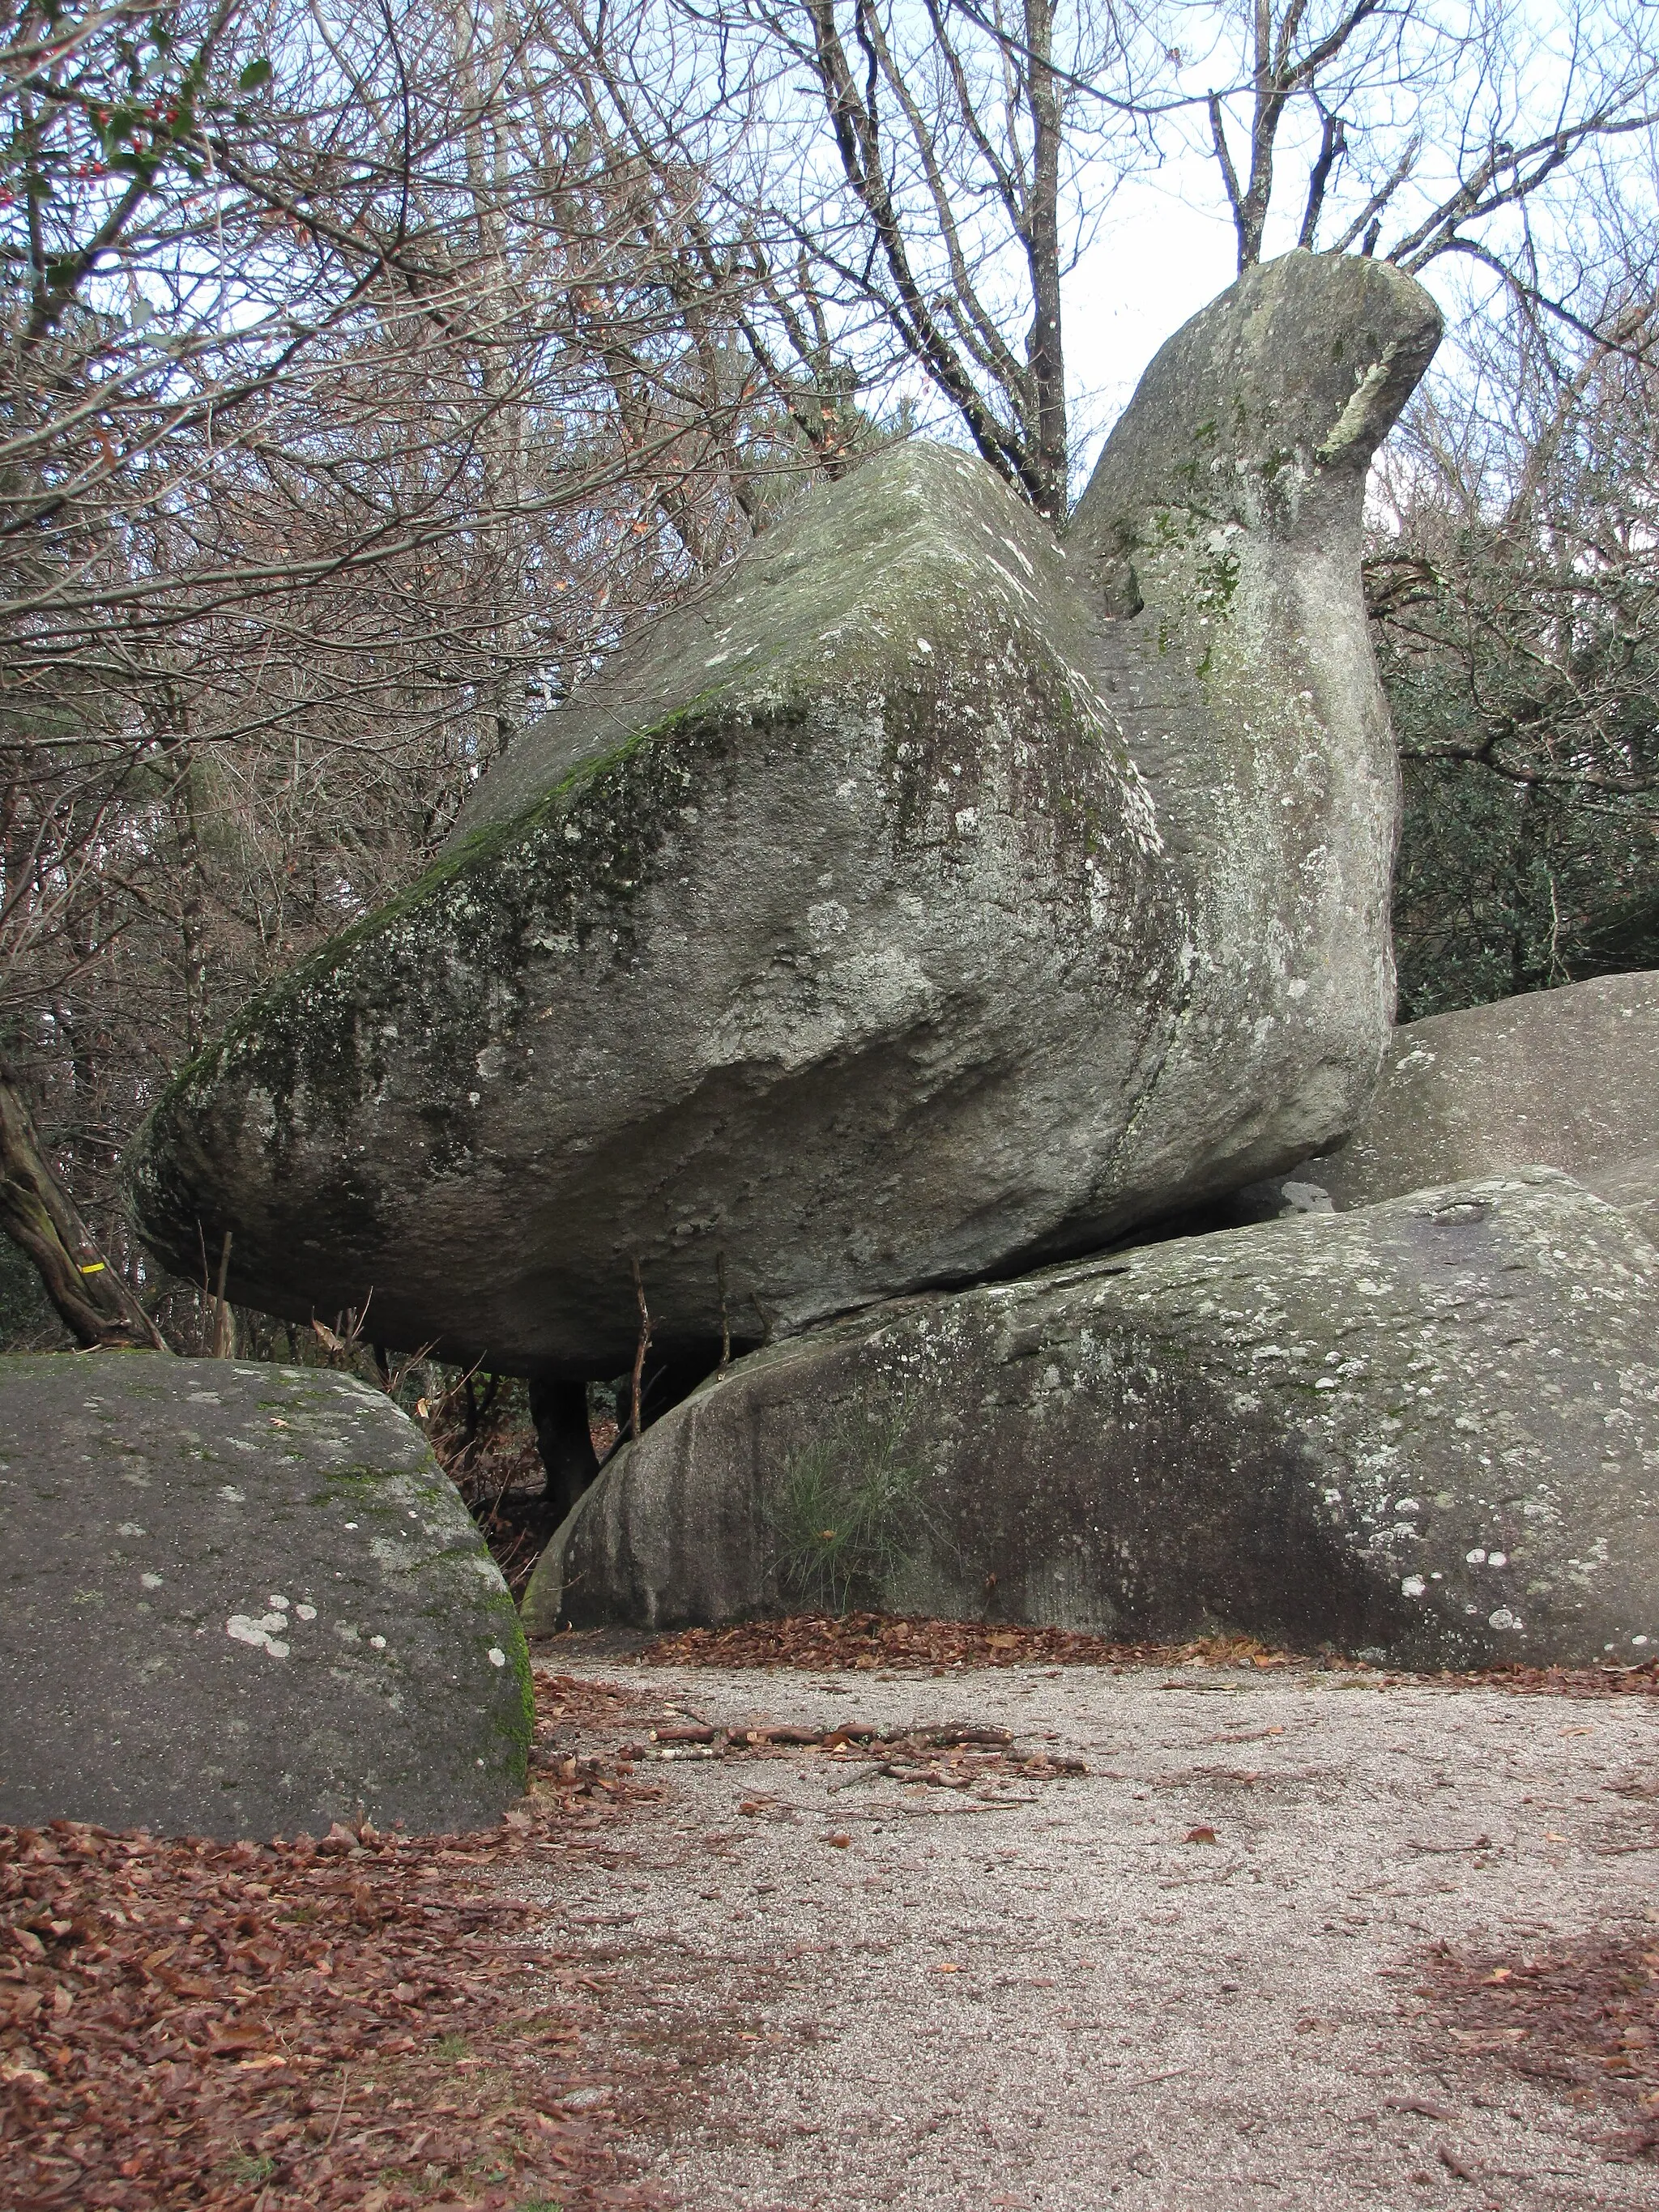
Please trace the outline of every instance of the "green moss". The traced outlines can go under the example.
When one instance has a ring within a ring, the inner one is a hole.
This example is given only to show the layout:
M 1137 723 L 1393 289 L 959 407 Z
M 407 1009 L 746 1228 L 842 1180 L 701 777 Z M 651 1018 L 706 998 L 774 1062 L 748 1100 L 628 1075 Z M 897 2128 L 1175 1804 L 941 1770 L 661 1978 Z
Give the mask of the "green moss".
M 313 1094 L 352 1106 L 362 1092 L 356 1031 L 362 958 L 408 924 L 435 939 L 433 951 L 463 953 L 521 924 L 526 915 L 506 904 L 504 887 L 520 878 L 543 902 L 568 889 L 575 872 L 562 830 L 566 822 L 594 817 L 604 805 L 629 819 L 634 834 L 611 848 L 611 864 L 592 886 L 614 901 L 636 890 L 647 848 L 659 833 L 665 805 L 684 803 L 685 775 L 652 806 L 649 775 L 638 772 L 653 754 L 720 751 L 728 718 L 714 711 L 723 688 L 711 686 L 672 715 L 570 769 L 516 817 L 476 830 L 433 864 L 404 892 L 339 933 L 251 1003 L 172 1079 L 139 1133 L 133 1153 L 140 1171 L 166 1119 L 211 1089 L 237 1058 L 270 1063 L 272 1095 L 287 1101 L 301 1076 Z M 583 860 L 591 857 L 592 842 L 583 837 Z M 352 970 L 350 991 L 339 988 Z

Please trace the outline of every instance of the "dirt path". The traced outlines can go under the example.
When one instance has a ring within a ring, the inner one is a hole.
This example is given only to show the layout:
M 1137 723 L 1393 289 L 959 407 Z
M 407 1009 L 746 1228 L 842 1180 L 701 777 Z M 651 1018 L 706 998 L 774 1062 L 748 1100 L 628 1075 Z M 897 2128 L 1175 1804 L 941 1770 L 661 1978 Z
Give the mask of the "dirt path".
M 1424 1953 L 1433 1942 L 1537 1947 L 1593 1929 L 1659 1923 L 1659 1802 L 1620 1790 L 1659 1774 L 1659 1700 L 1523 1698 L 1484 1690 L 1349 1685 L 1334 1674 L 1005 1670 L 936 1679 L 641 1669 L 611 1661 L 577 1669 L 636 1685 L 648 1711 L 722 1723 L 986 1723 L 1087 1762 L 1087 1778 L 1000 1784 L 993 1796 L 902 1784 L 810 1753 L 763 1761 L 683 1758 L 657 1768 L 668 1790 L 608 1869 L 583 1869 L 560 1884 L 556 1942 L 590 1951 L 612 1989 L 642 1992 L 612 2028 L 619 2103 L 640 2063 L 686 2091 L 639 2099 L 633 2142 L 651 2175 L 702 2212 L 860 2212 L 865 2206 L 1081 2212 L 1249 2208 L 1652 2206 L 1654 2168 L 1610 2162 L 1608 2117 L 1490 2067 L 1413 2024 Z

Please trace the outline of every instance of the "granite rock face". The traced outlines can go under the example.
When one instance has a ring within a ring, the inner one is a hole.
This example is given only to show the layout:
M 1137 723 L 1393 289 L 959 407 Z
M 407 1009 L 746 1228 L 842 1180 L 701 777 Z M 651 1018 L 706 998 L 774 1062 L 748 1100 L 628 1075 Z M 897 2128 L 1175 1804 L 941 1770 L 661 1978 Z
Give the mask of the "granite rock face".
M 523 1790 L 530 1729 L 528 1660 L 512 1600 L 467 1511 L 416 1428 L 382 1395 L 342 1374 L 138 1353 L 0 1358 L 0 1507 L 7 1541 L 0 1655 L 7 1700 L 0 1730 L 0 1822 L 35 1826 L 59 1815 L 120 1828 L 232 1838 L 313 1833 L 364 1812 L 379 1826 L 443 1832 L 491 1824 Z
M 1356 1208 L 1431 1183 L 1535 1163 L 1563 1170 L 1627 1212 L 1650 1238 L 1659 1232 L 1659 972 L 1640 971 L 1597 979 L 1425 1019 L 1395 1030 L 1374 1101 L 1348 1141 L 1327 1157 L 1310 1159 L 1260 1194 L 1261 1211 Z
M 1638 1658 L 1659 1647 L 1659 1255 L 1621 1213 L 1553 1170 L 1415 1193 L 1370 1208 L 1158 1244 L 958 1296 L 900 1301 L 751 1355 L 699 1390 L 614 1459 L 554 1539 L 526 1598 L 526 1624 L 716 1621 L 799 1602 L 801 1565 L 828 1516 L 865 1515 L 866 1600 L 957 1617 L 996 1616 L 1156 1639 L 1224 1628 L 1305 1646 L 1322 1640 L 1413 1668 Z
M 637 641 L 484 780 L 432 873 L 256 1003 L 165 1097 L 136 1150 L 131 1187 L 146 1240 L 187 1272 L 231 1230 L 231 1295 L 298 1317 L 367 1299 L 384 1339 L 536 1375 L 605 1375 L 632 1358 L 637 1261 L 664 1358 L 712 1358 L 723 1326 L 751 1342 L 909 1289 L 1030 1267 L 1289 1164 L 1345 1133 L 1369 1096 L 1392 1013 L 1388 904 L 1397 772 L 1361 600 L 1358 540 L 1365 462 L 1429 361 L 1440 324 L 1421 289 L 1380 264 L 1297 253 L 1251 272 L 1165 346 L 1111 439 L 1064 545 L 977 460 L 927 445 L 896 449 L 801 502 L 700 599 Z

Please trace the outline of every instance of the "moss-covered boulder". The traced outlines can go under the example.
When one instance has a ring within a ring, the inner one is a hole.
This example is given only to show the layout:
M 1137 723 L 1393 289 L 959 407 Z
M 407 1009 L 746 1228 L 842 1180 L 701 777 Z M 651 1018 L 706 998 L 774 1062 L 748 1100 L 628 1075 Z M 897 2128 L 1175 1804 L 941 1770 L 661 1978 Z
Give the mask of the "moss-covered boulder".
M 1429 1190 L 1370 1208 L 1164 1243 L 956 1297 L 903 1300 L 756 1353 L 705 1385 L 615 1458 L 555 1538 L 526 1597 L 528 1627 L 619 1620 L 657 1627 L 842 1599 L 1166 1639 L 1224 1628 L 1306 1646 L 1322 1641 L 1411 1667 L 1638 1659 L 1659 1650 L 1659 1255 L 1621 1213 L 1553 1170 Z
M 1382 265 L 1299 253 L 1252 272 L 1164 348 L 1113 436 L 1064 544 L 978 460 L 921 444 L 891 452 L 799 503 L 700 598 L 633 642 L 484 780 L 432 873 L 258 1001 L 173 1086 L 138 1144 L 131 1183 L 145 1237 L 187 1273 L 232 1231 L 232 1295 L 291 1316 L 365 1303 L 386 1339 L 546 1375 L 615 1372 L 636 1340 L 636 1265 L 662 1355 L 691 1358 L 902 1291 L 1093 1249 L 1131 1224 L 1269 1173 L 1342 1133 L 1370 1091 L 1393 1008 L 1388 910 L 1397 771 L 1361 603 L 1358 544 L 1365 462 L 1433 351 L 1439 319 L 1419 287 Z
M 528 1661 L 513 1601 L 467 1511 L 418 1431 L 383 1395 L 341 1373 L 140 1353 L 0 1358 L 0 1516 L 6 1547 L 0 1618 L 0 1822 L 36 1826 L 58 1816 L 160 1832 L 269 1838 L 368 1816 L 379 1826 L 447 1832 L 491 1824 L 524 1788 L 531 1720 Z

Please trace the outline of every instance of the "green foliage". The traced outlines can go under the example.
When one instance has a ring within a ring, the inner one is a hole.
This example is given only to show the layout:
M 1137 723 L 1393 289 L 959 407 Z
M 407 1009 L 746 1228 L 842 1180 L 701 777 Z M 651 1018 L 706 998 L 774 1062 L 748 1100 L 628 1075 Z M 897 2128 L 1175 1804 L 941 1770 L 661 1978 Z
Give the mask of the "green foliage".
M 1646 308 L 1623 319 L 1631 349 L 1590 350 L 1578 364 L 1554 360 L 1531 325 L 1492 326 L 1468 383 L 1432 390 L 1413 410 L 1393 454 L 1390 495 L 1401 526 L 1374 548 L 1365 572 L 1381 667 L 1402 757 L 1406 805 L 1394 904 L 1402 1021 L 1659 962 L 1659 546 L 1651 523 L 1659 457 L 1659 363 L 1647 351 L 1659 325 Z
M 1632 968 L 1659 968 L 1659 811 L 1647 796 L 1508 782 L 1468 760 L 1407 760 L 1405 764 L 1405 811 L 1395 890 L 1395 924 L 1401 1022 Z
M 906 1416 L 902 1408 L 887 1416 L 847 1414 L 787 1459 L 768 1501 L 769 1530 L 773 1546 L 773 1570 L 784 1600 L 817 1610 L 842 1613 L 855 1603 L 878 1605 L 912 1557 L 928 1524 L 921 1500 L 921 1472 L 905 1455 Z

